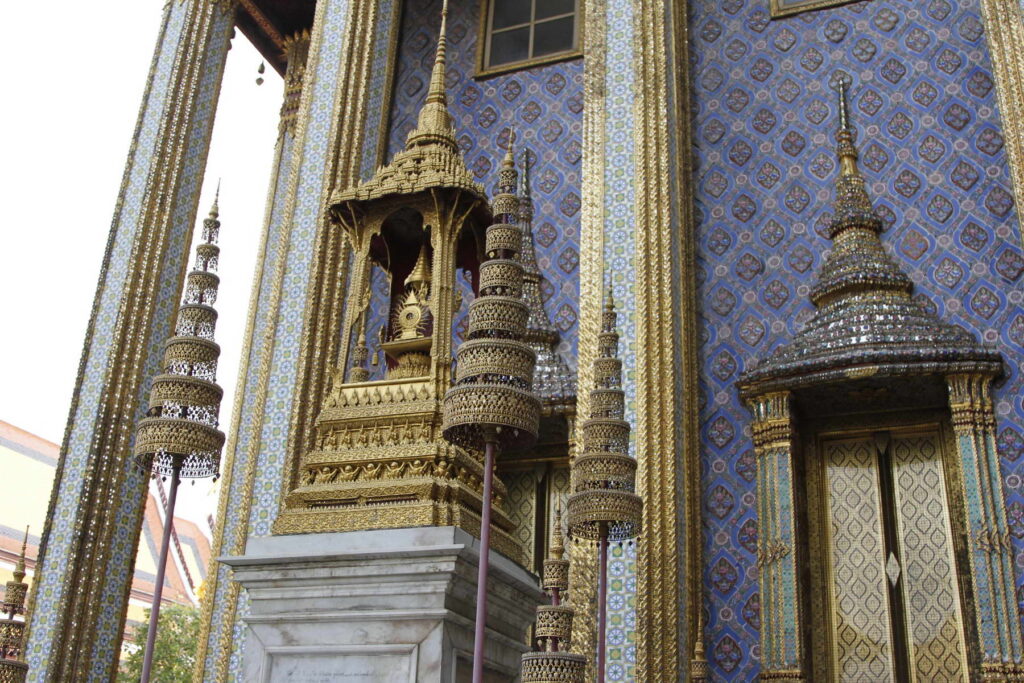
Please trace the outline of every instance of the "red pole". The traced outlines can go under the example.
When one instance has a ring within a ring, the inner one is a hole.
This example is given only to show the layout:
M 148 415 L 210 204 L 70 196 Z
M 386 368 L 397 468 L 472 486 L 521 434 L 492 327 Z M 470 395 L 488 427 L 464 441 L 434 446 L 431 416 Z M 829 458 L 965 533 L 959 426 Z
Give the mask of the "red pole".
M 485 626 L 487 610 L 487 582 L 489 563 L 490 529 L 495 443 L 489 440 L 485 445 L 480 544 L 480 554 L 478 568 L 478 581 L 477 594 L 472 683 L 483 683 L 484 666 Z
M 149 683 L 163 589 L 169 550 L 169 545 L 173 524 L 173 517 L 179 480 L 180 464 L 177 460 L 174 464 L 165 512 L 164 523 L 160 554 L 157 567 L 157 572 L 148 628 L 147 639 L 140 683 Z
M 607 574 L 608 552 L 607 526 L 602 523 L 600 527 L 599 544 L 599 556 L 598 561 L 599 569 L 598 592 L 598 631 L 597 664 L 597 683 L 604 683 L 605 679 L 606 645 L 607 615 L 607 602 L 608 578 Z

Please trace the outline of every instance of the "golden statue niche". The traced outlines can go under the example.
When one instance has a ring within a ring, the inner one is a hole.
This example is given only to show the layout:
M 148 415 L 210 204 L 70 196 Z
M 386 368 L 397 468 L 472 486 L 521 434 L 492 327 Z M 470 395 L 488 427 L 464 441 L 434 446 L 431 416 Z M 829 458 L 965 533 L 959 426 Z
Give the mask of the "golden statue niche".
M 484 189 L 469 174 L 457 144 L 445 92 L 445 22 L 444 18 L 428 95 L 406 147 L 368 181 L 335 193 L 329 200 L 334 229 L 342 229 L 352 251 L 353 267 L 341 336 L 342 357 L 332 373 L 332 383 L 317 418 L 313 447 L 301 457 L 297 486 L 286 497 L 284 510 L 274 525 L 274 533 L 286 533 L 454 525 L 479 535 L 483 470 L 477 459 L 441 439 L 442 399 L 451 384 L 452 327 L 458 304 L 454 281 L 457 267 L 477 274 L 491 214 Z M 366 321 L 372 268 L 382 268 L 390 281 L 389 323 L 379 332 L 387 366 L 385 378 L 369 381 Z M 511 535 L 512 523 L 502 510 L 507 489 L 496 481 L 493 524 L 494 548 L 521 562 L 523 550 Z

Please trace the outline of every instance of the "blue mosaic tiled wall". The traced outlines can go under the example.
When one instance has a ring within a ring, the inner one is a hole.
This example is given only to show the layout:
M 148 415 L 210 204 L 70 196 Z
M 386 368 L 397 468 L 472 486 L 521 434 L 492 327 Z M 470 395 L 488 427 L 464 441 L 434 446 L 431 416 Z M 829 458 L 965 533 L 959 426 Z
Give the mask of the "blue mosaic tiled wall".
M 575 360 L 578 322 L 580 195 L 582 143 L 582 60 L 574 60 L 510 73 L 483 80 L 475 80 L 480 0 L 456 0 L 450 3 L 448 24 L 447 83 L 449 107 L 468 168 L 489 192 L 493 192 L 511 124 L 517 129 L 517 163 L 522 149 L 528 149 L 536 156 L 531 174 L 535 210 L 534 229 L 539 264 L 544 277 L 542 293 L 550 318 L 561 333 L 567 360 Z M 441 0 L 416 0 L 403 6 L 394 97 L 391 112 L 388 157 L 403 149 L 408 132 L 415 127 L 417 115 L 426 95 L 440 26 Z M 468 308 L 470 295 L 463 295 L 463 314 Z M 456 319 L 456 334 L 461 329 Z
M 888 228 L 881 238 L 916 284 L 916 295 L 946 320 L 959 324 L 1001 349 L 1008 362 L 1007 377 L 997 388 L 998 442 L 1019 569 L 1024 563 L 1024 380 L 1018 366 L 1024 350 L 1024 260 L 978 0 L 872 0 L 770 21 L 767 0 L 703 0 L 690 3 L 692 76 L 694 95 L 701 336 L 706 598 L 710 613 L 707 642 L 715 680 L 751 680 L 758 670 L 760 610 L 756 562 L 755 463 L 747 410 L 740 404 L 734 384 L 742 370 L 793 335 L 812 311 L 806 296 L 829 244 L 821 233 L 829 218 L 836 167 L 833 138 L 837 113 L 830 81 L 840 69 L 852 76 L 852 115 L 860 131 L 861 167 Z

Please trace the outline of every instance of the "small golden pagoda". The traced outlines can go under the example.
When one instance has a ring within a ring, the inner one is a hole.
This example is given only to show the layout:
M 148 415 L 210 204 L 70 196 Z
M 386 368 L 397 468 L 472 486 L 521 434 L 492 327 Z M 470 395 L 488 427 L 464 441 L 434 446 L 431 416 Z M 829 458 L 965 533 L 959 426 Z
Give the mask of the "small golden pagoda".
M 445 4 L 436 56 L 426 101 L 403 150 L 365 182 L 334 193 L 329 202 L 334 229 L 343 230 L 353 256 L 349 302 L 341 329 L 341 356 L 332 373 L 332 383 L 317 419 L 314 447 L 300 458 L 298 485 L 286 496 L 284 509 L 274 525 L 274 533 L 289 533 L 454 525 L 479 535 L 483 473 L 479 459 L 441 438 L 442 399 L 452 383 L 453 323 L 460 302 L 454 285 L 457 268 L 478 276 L 491 213 L 485 192 L 466 168 L 447 106 L 445 86 L 447 8 Z M 510 532 L 514 526 L 501 508 L 507 489 L 496 481 L 493 527 L 495 549 L 519 561 L 522 551 Z M 388 306 L 388 323 L 377 331 L 366 329 L 368 312 L 374 305 L 371 283 L 376 268 L 391 282 Z M 376 335 L 386 363 L 384 378 L 371 380 L 367 334 Z
M 551 604 L 538 606 L 535 633 L 536 651 L 522 655 L 521 676 L 523 683 L 584 683 L 587 657 L 569 651 L 572 639 L 572 628 L 574 609 L 563 603 L 569 586 L 569 561 L 565 559 L 560 508 L 556 508 L 548 557 L 543 564 L 542 588 L 551 596 Z
M 28 586 L 24 580 L 26 575 L 25 558 L 28 533 L 27 527 L 20 556 L 13 573 L 13 580 L 7 582 L 1 611 L 5 617 L 0 620 L 0 683 L 21 683 L 25 680 L 28 669 L 27 664 L 22 661 L 26 609 L 25 604 Z

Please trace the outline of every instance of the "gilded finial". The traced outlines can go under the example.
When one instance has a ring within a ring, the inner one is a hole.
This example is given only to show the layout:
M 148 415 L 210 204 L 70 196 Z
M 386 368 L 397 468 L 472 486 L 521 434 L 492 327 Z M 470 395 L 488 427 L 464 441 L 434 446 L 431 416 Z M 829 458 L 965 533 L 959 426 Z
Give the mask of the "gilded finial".
M 522 168 L 520 180 L 520 193 L 521 197 L 528 200 L 531 196 L 530 181 L 529 177 L 530 169 L 529 151 L 524 149 L 522 153 Z
M 442 8 L 442 18 L 440 31 L 427 99 L 427 104 L 434 103 L 447 104 L 445 81 L 446 59 L 446 38 L 448 7 L 448 1 L 444 0 Z
M 693 655 L 690 664 L 690 680 L 696 682 L 708 680 L 709 672 L 709 664 L 706 658 L 704 640 L 704 616 L 703 609 L 701 609 L 699 615 L 696 638 Z
M 551 541 L 549 551 L 549 559 L 556 560 L 562 560 L 564 555 L 564 542 L 562 529 L 561 512 L 561 503 L 559 500 L 556 504 L 552 529 Z
M 837 153 L 840 163 L 840 177 L 860 176 L 857 165 L 858 153 L 854 143 L 856 134 L 851 124 L 847 98 L 847 84 L 844 80 L 840 80 L 837 86 L 838 93 L 839 127 L 836 134 L 837 146 Z
M 26 574 L 25 566 L 27 542 L 29 534 L 29 526 L 26 526 L 25 532 L 21 549 L 20 555 L 13 573 L 15 581 L 22 582 Z
M 424 240 L 414 267 L 405 281 L 406 285 L 417 283 L 427 283 L 431 282 L 431 268 L 429 255 L 426 240 Z
M 848 104 L 846 94 L 847 85 L 845 81 L 840 80 L 837 87 L 839 96 L 839 115 L 840 119 L 839 126 L 839 130 L 847 130 L 849 127 L 849 117 Z
M 364 307 L 359 316 L 356 337 L 356 345 L 352 355 L 352 362 L 349 374 L 349 381 L 355 383 L 369 381 L 370 373 L 366 366 L 366 361 L 369 355 L 369 351 L 365 339 L 365 333 L 367 314 L 367 308 Z
M 510 127 L 505 156 L 503 162 L 503 166 L 506 168 L 514 169 L 515 165 L 514 156 L 515 130 L 514 124 Z
M 221 183 L 221 179 L 218 179 L 218 181 L 215 193 L 215 197 L 209 213 L 211 218 L 215 218 L 219 217 L 219 195 Z

